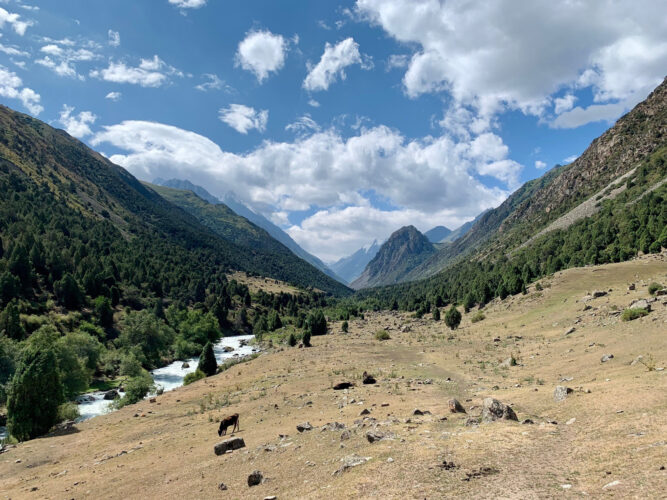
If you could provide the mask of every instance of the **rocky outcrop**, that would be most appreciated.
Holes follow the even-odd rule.
[[[231,451],[242,448],[246,446],[243,438],[239,437],[235,437],[233,438],[227,439],[215,445],[214,446],[214,451],[216,455],[223,455],[229,451]]]
[[[488,423],[500,420],[507,420],[518,421],[516,414],[511,407],[493,398],[487,398],[483,400],[482,421]]]

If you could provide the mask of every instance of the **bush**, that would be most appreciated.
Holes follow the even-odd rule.
[[[325,335],[327,332],[327,322],[322,310],[318,310],[313,313],[310,313],[306,321],[306,327],[309,332],[314,336],[319,335]]]
[[[306,331],[303,335],[302,340],[304,347],[311,347],[311,336],[310,332]]]
[[[207,376],[211,376],[216,374],[217,368],[217,363],[211,342],[208,342],[205,346],[203,351],[200,357],[199,363],[197,369],[204,373]]]
[[[385,330],[378,330],[375,334],[375,339],[381,341],[388,340],[391,338],[390,337],[389,333]]]
[[[57,418],[57,422],[60,422],[77,419],[80,415],[77,404],[72,402],[67,402],[58,406]]]
[[[434,306],[432,316],[434,321],[440,321],[441,318],[441,314],[439,308],[435,307]]]
[[[204,378],[206,378],[206,374],[198,369],[194,372],[188,373],[184,378],[183,384],[188,385]]]
[[[348,333],[349,326],[348,321],[344,321],[342,324],[342,330],[344,333]]]
[[[143,370],[141,374],[135,377],[130,378],[124,385],[125,389],[125,394],[122,398],[115,401],[114,404],[117,408],[121,408],[127,405],[134,404],[142,400],[154,387],[153,379],[147,371]]]
[[[293,333],[290,333],[289,338],[288,336],[287,342],[290,347],[292,347],[296,346],[297,342],[296,338]]]
[[[625,310],[622,314],[621,319],[623,321],[631,321],[647,315],[648,311],[643,308],[630,308]]]
[[[648,288],[648,291],[650,295],[654,295],[657,291],[663,289],[663,286],[660,284],[656,282],[654,282],[650,284]]]
[[[445,324],[453,330],[456,329],[459,325],[461,321],[461,314],[456,308],[453,304],[452,305],[445,315]]]
[[[471,317],[471,322],[474,323],[476,323],[485,319],[485,314],[480,311],[476,313]]]

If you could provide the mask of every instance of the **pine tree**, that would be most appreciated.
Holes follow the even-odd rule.
[[[54,351],[50,349],[28,347],[25,352],[10,385],[7,408],[8,412],[8,425],[10,434],[20,441],[24,441],[45,434],[57,421],[58,406],[63,402],[63,390],[58,371],[56,357]]]
[[[311,336],[310,332],[306,331],[303,335],[302,340],[304,347],[311,347]]]
[[[25,335],[25,332],[21,323],[19,311],[15,300],[12,300],[0,314],[0,333],[14,340],[22,340]]]
[[[297,342],[294,333],[290,333],[289,337],[288,338],[288,344],[290,347],[294,347],[295,346]]]
[[[461,313],[457,309],[453,303],[452,305],[445,315],[445,324],[453,330],[456,329],[459,325],[461,321]]]
[[[207,342],[202,352],[197,369],[209,376],[215,375],[217,370],[217,363],[211,342]]]
[[[441,317],[440,311],[439,308],[435,307],[433,307],[433,313],[432,313],[434,321],[440,321]]]
[[[111,306],[111,302],[109,298],[101,296],[95,299],[94,306],[94,311],[97,317],[101,326],[105,328],[110,328],[113,324],[113,310]]]

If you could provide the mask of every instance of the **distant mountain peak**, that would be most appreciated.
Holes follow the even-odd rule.
[[[433,243],[439,243],[453,231],[446,227],[445,226],[439,225],[424,233],[424,237],[425,236]]]

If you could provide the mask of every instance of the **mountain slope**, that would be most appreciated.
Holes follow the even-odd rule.
[[[393,233],[390,237],[381,247],[377,254],[369,263],[361,276],[351,283],[352,288],[358,289],[399,282],[403,276],[434,252],[435,248],[431,242],[413,226],[406,226]]]
[[[156,178],[153,183],[160,185],[173,188],[192,191],[201,198],[213,204],[222,203],[226,205],[238,215],[244,217],[253,223],[266,231],[274,238],[285,246],[298,256],[329,276],[341,282],[345,281],[338,276],[317,257],[309,253],[299,246],[287,233],[260,214],[255,213],[243,204],[231,191],[225,194],[221,200],[212,195],[202,187],[194,184],[187,180],[173,179],[167,180]]]
[[[443,241],[448,235],[452,233],[450,229],[444,226],[437,226],[424,233],[424,237],[425,235],[431,243],[439,243]]]
[[[151,189],[143,185],[127,171],[111,162],[61,130],[54,129],[43,122],[0,106],[0,154],[10,190],[29,188],[46,203],[66,212],[66,217],[80,220],[87,232],[104,234],[105,241],[114,242],[109,250],[91,249],[87,252],[98,267],[106,254],[112,262],[139,260],[141,272],[132,279],[144,294],[150,295],[156,288],[177,290],[176,296],[188,297],[188,287],[201,280],[206,284],[229,269],[237,269],[272,277],[306,287],[313,286],[332,293],[347,293],[345,287],[330,278],[315,272],[308,276],[292,271],[277,261],[221,238],[200,223],[192,216],[164,199]],[[44,238],[39,232],[31,237],[32,241]],[[172,275],[182,276],[175,282]],[[81,268],[82,277],[87,270]]]
[[[346,257],[341,258],[336,262],[330,265],[330,268],[339,276],[344,279],[349,283],[353,281],[362,274],[366,266],[376,255],[380,248],[380,246],[375,239],[369,248],[363,247],[354,253]]]

